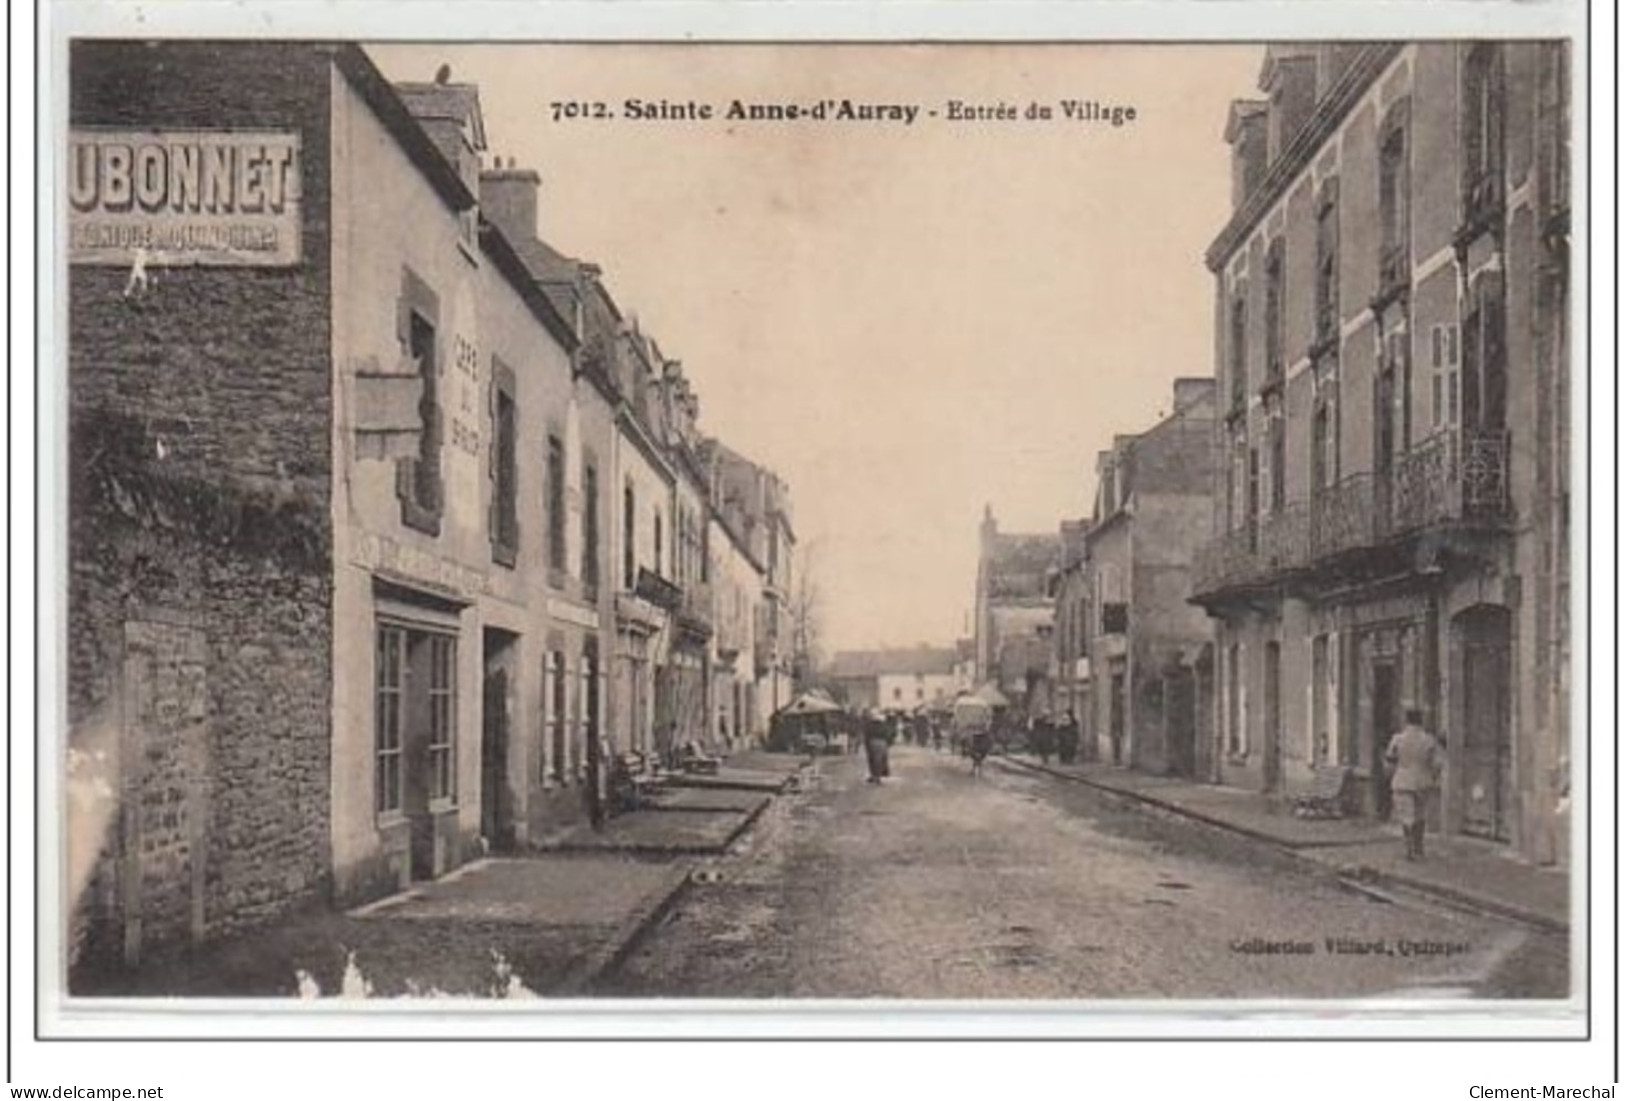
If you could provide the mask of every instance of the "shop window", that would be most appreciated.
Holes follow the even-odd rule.
[[[375,812],[380,815],[400,812],[403,808],[402,795],[402,758],[404,743],[405,631],[397,627],[381,626],[377,630],[375,685]]]
[[[454,802],[457,797],[456,748],[456,696],[457,644],[455,635],[387,621],[377,626],[375,681],[375,811],[382,816],[403,811],[406,790],[412,786],[432,800]],[[407,773],[407,760],[421,760],[427,773],[415,781]],[[415,744],[419,749],[409,757],[407,745]]]
[[[427,686],[428,756],[431,798],[455,801],[457,794],[455,747],[456,714],[455,705],[456,644],[454,639],[446,635],[433,634],[426,637],[429,678]]]

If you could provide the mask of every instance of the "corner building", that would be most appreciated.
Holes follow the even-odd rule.
[[[601,393],[572,370],[577,336],[477,204],[484,137],[476,89],[449,82],[392,86],[359,48],[311,43],[81,41],[70,52],[69,364],[69,768],[98,768],[110,794],[70,824],[70,865],[85,868],[69,929],[73,959],[129,963],[166,944],[217,937],[309,905],[351,904],[442,875],[479,852],[525,845],[557,822],[591,813],[607,632],[600,589],[608,558],[583,470],[609,460],[611,415]],[[549,804],[543,793],[568,784],[569,798]]]
[[[1570,743],[1568,321],[1569,47],[1561,42],[1275,45],[1267,49],[1258,98],[1232,104],[1225,136],[1233,149],[1234,212],[1206,255],[1215,279],[1215,349],[1219,382],[1213,536],[1198,556],[1193,597],[1216,620],[1216,698],[1212,778],[1274,794],[1288,792],[1324,767],[1352,768],[1364,814],[1385,819],[1390,801],[1381,752],[1411,702],[1448,744],[1440,826],[1502,843],[1537,861],[1562,861]]]

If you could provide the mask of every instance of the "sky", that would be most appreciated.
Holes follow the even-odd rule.
[[[947,643],[970,632],[980,517],[990,505],[1002,531],[1050,531],[1092,509],[1094,456],[1117,434],[1141,431],[1167,412],[1174,377],[1212,375],[1213,283],[1201,257],[1229,214],[1229,156],[1222,134],[1230,100],[1255,95],[1263,47],[1227,45],[831,45],[390,44],[367,49],[391,80],[429,80],[447,62],[455,82],[478,83],[490,156],[541,173],[540,236],[566,253],[598,263],[615,299],[684,369],[701,398],[701,429],[781,474],[791,488],[798,547],[817,585],[825,649]],[[914,122],[728,120],[729,105],[843,101],[917,106]],[[712,119],[633,119],[626,100],[709,105]],[[1134,108],[1123,125],[1065,118],[1061,100]],[[1012,107],[1016,120],[951,120],[951,104]],[[553,104],[603,104],[607,117],[570,118]],[[1033,103],[1051,108],[1050,119],[1024,117]]]

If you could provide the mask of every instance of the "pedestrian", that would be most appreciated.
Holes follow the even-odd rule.
[[[881,713],[875,712],[865,724],[864,741],[868,770],[867,782],[879,785],[889,773],[889,747],[893,736],[890,725]]]
[[[934,751],[940,753],[943,747],[943,735],[941,723],[934,717],[929,720],[930,724],[930,735],[932,747]]]
[[[1076,762],[1080,743],[1080,732],[1075,713],[1068,709],[1057,733],[1057,750],[1060,763],[1069,765]]]
[[[1391,770],[1390,781],[1394,813],[1404,828],[1407,861],[1424,859],[1424,834],[1432,793],[1438,789],[1442,755],[1440,741],[1423,726],[1423,714],[1420,708],[1407,706],[1404,711],[1404,727],[1393,736],[1386,749],[1385,759]]]
[[[1030,737],[1032,750],[1040,759],[1042,764],[1047,767],[1055,748],[1054,730],[1048,715],[1040,715],[1033,719]]]

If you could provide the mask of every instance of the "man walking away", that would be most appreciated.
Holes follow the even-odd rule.
[[[1394,812],[1402,824],[1406,840],[1406,860],[1421,860],[1424,856],[1424,833],[1432,793],[1438,788],[1441,763],[1441,747],[1438,739],[1422,726],[1423,716],[1420,708],[1407,706],[1404,712],[1405,726],[1392,737],[1385,753],[1385,759],[1390,768]]]

